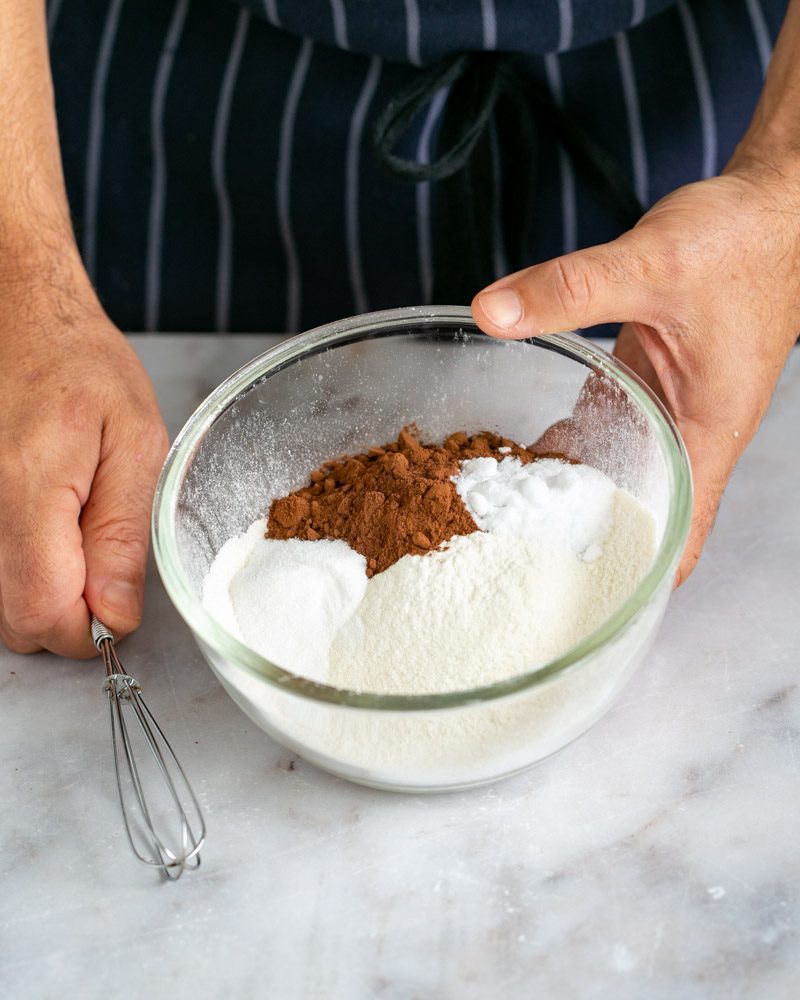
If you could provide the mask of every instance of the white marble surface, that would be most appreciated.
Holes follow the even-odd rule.
[[[0,653],[0,998],[319,998],[323,1000],[470,998],[795,998],[800,988],[800,574],[800,457],[800,353],[795,352],[766,422],[735,476],[704,559],[690,582],[675,595],[655,650],[613,711],[584,738],[525,775],[479,792],[420,798],[375,792],[336,780],[295,759],[252,725],[219,687],[152,574],[145,626],[121,648],[125,663],[147,686],[148,698],[186,764],[208,812],[209,838],[200,872],[163,886],[129,855],[118,816],[99,666]],[[221,376],[263,348],[265,338],[133,338],[154,377],[173,432]]]

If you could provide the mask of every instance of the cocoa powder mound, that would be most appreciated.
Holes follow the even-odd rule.
[[[403,428],[397,440],[366,452],[329,461],[311,474],[309,485],[271,503],[266,537],[276,539],[343,539],[367,559],[367,576],[382,572],[406,554],[424,554],[456,535],[466,535],[478,530],[450,478],[459,473],[460,462],[468,458],[517,456],[524,464],[544,456],[488,431],[468,437],[465,433],[454,433],[440,446],[421,443],[413,427]]]

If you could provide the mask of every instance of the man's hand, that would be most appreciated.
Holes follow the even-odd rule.
[[[140,618],[152,490],[166,448],[166,435],[148,377],[122,335],[105,316],[83,268],[72,233],[61,168],[48,58],[44,3],[27,0],[0,0],[0,299],[0,639],[17,652],[46,648],[72,657],[93,654],[89,632],[89,608],[121,636],[136,627]]]
[[[110,322],[90,294],[82,301],[54,302],[31,285],[5,287],[0,309],[0,638],[10,649],[24,653],[43,648],[71,657],[89,657],[94,651],[89,634],[90,609],[119,636],[132,631],[140,622],[152,492],[167,446],[166,433],[148,376],[122,334]]]
[[[691,459],[695,485],[693,525],[677,578],[681,583],[693,569],[714,520],[720,498],[735,465],[759,425],[790,350],[800,330],[800,182],[759,162],[741,158],[725,175],[679,189],[655,205],[633,229],[611,243],[573,253],[503,278],[475,296],[472,308],[477,325],[494,336],[517,338],[611,322],[624,322],[614,352],[648,382],[667,404],[681,431]]]

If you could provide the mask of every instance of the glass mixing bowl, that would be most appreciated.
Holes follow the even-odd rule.
[[[258,357],[223,382],[194,413],[174,443],[158,482],[153,515],[154,554],[167,592],[192,631],[212,669],[237,704],[272,737],[315,765],[351,780],[378,787],[418,792],[459,788],[488,782],[523,770],[581,735],[608,710],[648,651],[664,613],[689,526],[692,501],[690,469],[680,435],[662,406],[637,377],[607,354],[572,334],[549,335],[527,341],[497,341],[478,332],[467,309],[454,306],[392,310],[354,317],[293,337]],[[558,659],[513,678],[481,688],[422,696],[385,695],[340,689],[303,678],[259,656],[225,631],[201,605],[202,580],[221,546],[267,511],[270,500],[304,484],[310,471],[332,457],[365,449],[396,437],[399,428],[413,421],[426,439],[440,440],[455,430],[493,430],[527,445],[542,438],[605,472],[653,511],[658,549],[649,572],[623,606],[604,625]]]

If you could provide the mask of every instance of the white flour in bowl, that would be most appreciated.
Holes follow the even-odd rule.
[[[329,682],[338,687],[398,694],[420,694],[462,690],[487,685],[522,673],[560,656],[595,630],[616,611],[646,572],[654,551],[652,518],[634,499],[620,490],[612,493],[604,522],[608,527],[587,542],[601,550],[589,563],[558,539],[558,535],[521,536],[480,532],[454,538],[446,549],[423,557],[408,555],[369,581],[364,598],[352,619],[340,629],[331,647]]]

